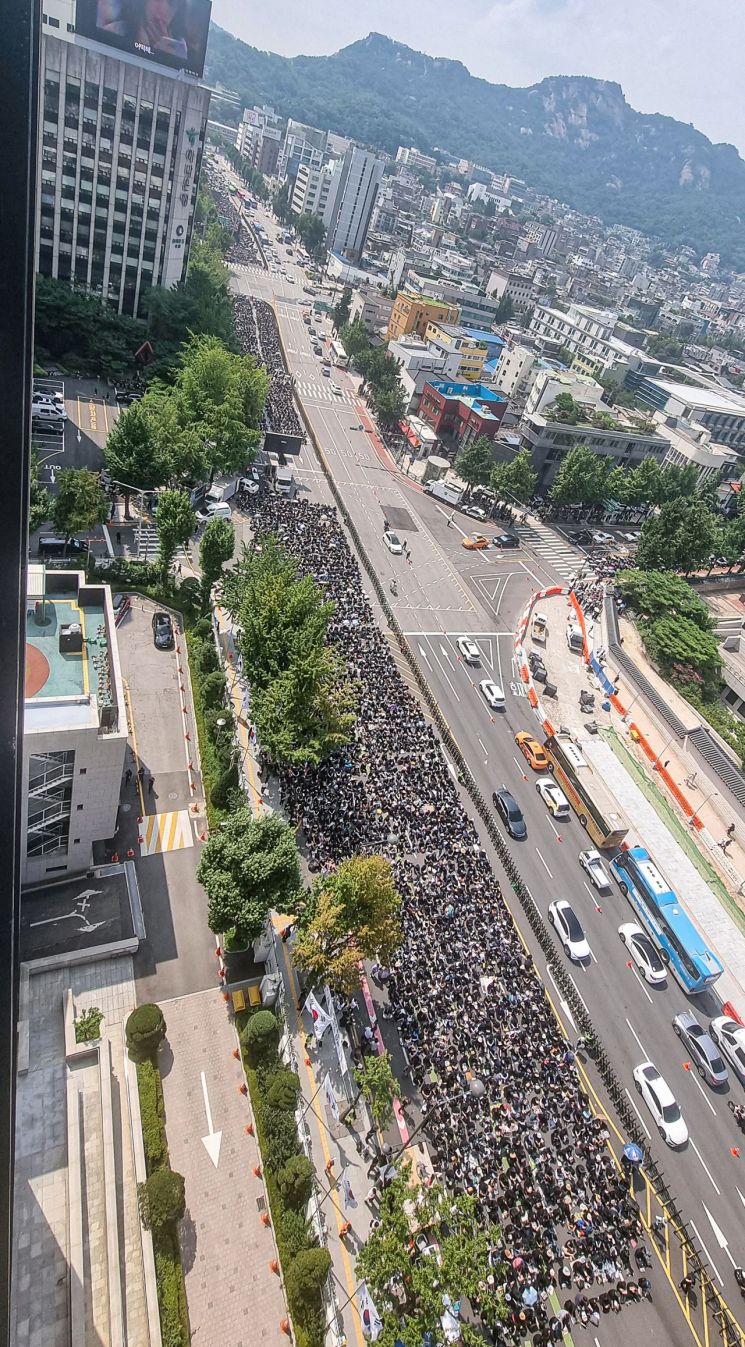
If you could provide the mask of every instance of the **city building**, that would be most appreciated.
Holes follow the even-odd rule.
[[[353,295],[350,308],[350,322],[359,321],[363,323],[370,334],[378,332],[382,329],[387,328],[392,313],[393,301],[388,297],[375,290],[360,288]]]
[[[414,333],[423,339],[429,321],[458,322],[459,312],[457,307],[438,299],[423,296],[407,290],[403,290],[398,293],[394,302],[386,336],[389,341],[394,341]]]
[[[276,174],[283,137],[283,122],[270,106],[264,105],[244,110],[236,138],[236,148],[254,170],[270,177]]]
[[[334,176],[333,166],[329,164],[317,167],[302,162],[298,167],[295,183],[290,199],[290,209],[298,216],[306,212],[323,216],[327,208],[329,196]]]
[[[318,169],[322,166],[328,150],[328,134],[320,129],[306,125],[289,118],[280,152],[277,168],[277,176],[283,182],[288,178],[295,180],[301,163]]]
[[[396,161],[412,168],[417,168],[434,175],[437,167],[437,161],[431,156],[422,153],[414,147],[407,147],[399,146],[396,155]]]
[[[467,336],[485,347],[488,360],[499,359],[505,345],[504,339],[493,332],[478,328],[463,325]]]
[[[611,457],[614,465],[632,469],[651,456],[661,465],[669,449],[669,442],[638,415],[621,411],[612,412],[605,406],[596,413],[591,405],[577,425],[551,419],[550,407],[544,407],[543,413],[524,414],[519,426],[520,444],[531,452],[532,465],[538,476],[538,486],[541,491],[549,489],[564,457],[574,447],[581,444],[603,457]]]
[[[353,262],[359,262],[364,250],[379,185],[383,175],[384,161],[372,153],[357,146],[348,148],[341,160],[337,161],[323,216],[327,231],[327,246],[329,251],[343,256]]]
[[[462,449],[483,435],[492,440],[496,439],[507,404],[506,399],[492,389],[480,384],[434,380],[426,383],[422,391],[419,414],[447,448]]]
[[[86,870],[93,862],[93,846],[115,836],[128,730],[110,587],[85,581],[83,572],[48,570],[38,563],[28,567],[26,633],[26,678],[23,747],[23,829],[25,840],[21,880],[27,884]]]
[[[745,397],[703,382],[698,386],[632,370],[626,375],[626,384],[644,403],[670,417],[681,419],[703,427],[708,431],[713,442],[729,447],[745,455]]]
[[[499,301],[509,299],[512,303],[515,310],[525,310],[535,303],[536,293],[532,277],[513,270],[507,271],[492,269],[486,284],[486,291],[488,295],[493,296]]]
[[[544,304],[536,304],[528,330],[534,338],[571,351],[579,371],[593,376],[606,371],[613,373],[622,381],[631,359],[636,354],[635,348],[613,336],[618,317],[615,312],[600,310],[573,303],[566,313]]]
[[[436,378],[451,380],[456,377],[459,365],[459,356],[457,352],[449,352],[445,354],[436,354],[430,345],[416,337],[403,337],[388,344],[388,354],[399,366],[401,383],[406,399],[406,409],[409,414],[418,410],[424,385]]]
[[[670,446],[662,465],[686,467],[692,464],[696,467],[699,485],[714,483],[718,484],[729,475],[736,476],[742,472],[742,464],[736,451],[723,445],[712,443],[711,434],[704,426],[671,417],[659,411],[653,417],[660,434],[667,440]]]
[[[121,312],[136,315],[150,286],[173,287],[186,275],[210,94],[201,84],[210,5],[195,9],[195,39],[181,58],[144,54],[144,49],[96,25],[98,10],[69,0],[46,0],[41,50],[42,135],[39,168],[39,201],[36,270],[101,296]]]
[[[524,412],[526,416],[542,413],[544,409],[552,405],[559,395],[566,394],[586,408],[599,408],[604,390],[597,381],[588,376],[575,373],[574,367],[568,372],[549,367],[537,371],[526,399]]]
[[[468,336],[464,329],[458,325],[448,324],[430,320],[425,331],[425,340],[434,352],[442,355],[455,353],[458,357],[457,377],[463,381],[480,383],[488,351],[485,345]]]
[[[496,320],[496,315],[499,304],[499,300],[486,295],[474,284],[448,282],[441,278],[428,275],[410,269],[406,281],[406,289],[423,297],[435,298],[458,307],[459,319],[463,326],[490,327]]]

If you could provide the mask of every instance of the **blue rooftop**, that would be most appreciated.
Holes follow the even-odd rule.
[[[429,381],[432,388],[446,398],[461,399],[471,399],[483,402],[499,403],[507,401],[505,396],[496,392],[491,388],[480,383],[454,382],[433,379]]]
[[[469,327],[465,327],[465,331],[469,337],[483,344],[498,346],[502,346],[505,344],[502,338],[495,333]]]

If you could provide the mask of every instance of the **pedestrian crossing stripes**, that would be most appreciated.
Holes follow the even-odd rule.
[[[135,526],[130,545],[132,550],[142,559],[148,559],[157,554],[159,547],[159,541],[157,531],[151,526],[147,525],[139,529]],[[176,548],[175,557],[181,559],[188,556],[188,552],[180,546]],[[138,549],[138,533],[139,535],[139,552]]]
[[[194,845],[195,841],[191,817],[187,809],[145,816],[139,826],[140,855],[143,857],[175,850],[188,848]]]
[[[235,263],[231,264],[233,270],[241,272],[245,274],[255,274],[267,276],[268,272],[266,267],[257,264]]]
[[[559,576],[564,579],[573,578],[581,568],[581,560],[569,546],[557,537],[554,531],[537,522],[530,525],[521,525],[516,527],[515,532],[523,544],[552,566]]]
[[[341,396],[333,393],[329,384],[325,383],[319,384],[298,380],[296,384],[296,390],[302,401],[322,401],[350,405],[354,403],[354,394],[345,389],[341,391]]]

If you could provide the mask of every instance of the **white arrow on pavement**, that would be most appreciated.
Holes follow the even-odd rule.
[[[547,972],[554,986],[559,998],[559,1004],[566,1017],[574,1030],[576,1031],[577,1026],[573,1018],[567,1002],[561,995],[551,967],[547,965]]]
[[[737,1191],[741,1201],[745,1207],[745,1198],[739,1188],[740,1187],[737,1187]]]
[[[447,661],[452,671],[454,668],[448,650],[440,643],[439,647],[440,651],[443,656]]]
[[[421,644],[418,644],[418,649],[421,656],[432,673],[432,667],[429,661],[426,653]]]
[[[204,1104],[207,1120],[208,1134],[201,1139],[213,1164],[217,1169],[219,1158],[222,1132],[214,1130],[206,1082],[205,1073],[201,1071],[201,1080]]]
[[[715,1221],[705,1204],[701,1203],[711,1226],[716,1241],[720,1248],[725,1252],[733,1267],[737,1266],[728,1246],[728,1241],[720,1228]]]

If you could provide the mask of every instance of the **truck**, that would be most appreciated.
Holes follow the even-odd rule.
[[[548,623],[545,614],[536,611],[532,620],[531,633],[533,641],[544,644],[545,646],[548,632]]]
[[[458,506],[462,500],[463,492],[459,489],[448,485],[438,480],[434,480],[425,484],[425,491],[433,497],[446,503],[452,506]]]

